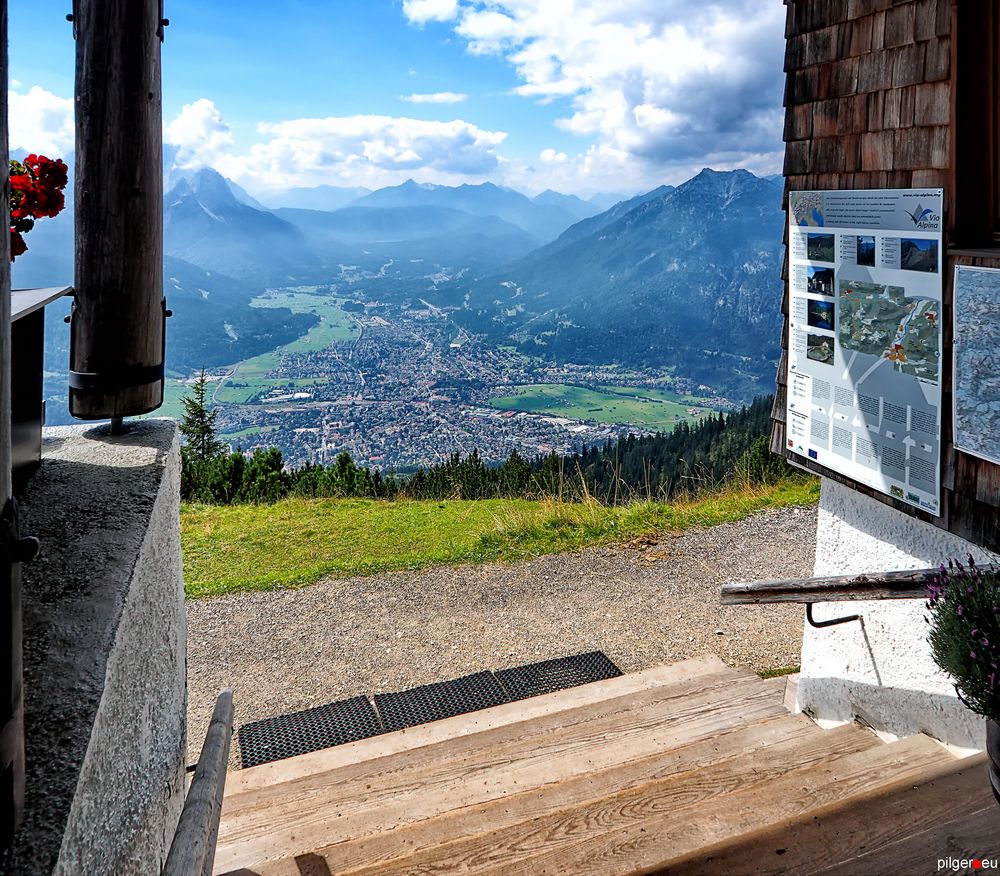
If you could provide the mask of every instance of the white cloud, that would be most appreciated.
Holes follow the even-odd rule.
[[[431,21],[450,21],[457,17],[459,10],[458,0],[403,0],[403,11],[407,18],[414,23],[421,24]]]
[[[230,127],[223,119],[213,101],[203,98],[184,106],[178,115],[164,128],[164,142],[176,147],[175,166],[184,169],[206,166],[214,166],[216,161],[231,151],[234,141]]]
[[[707,164],[754,164],[781,149],[781,105],[784,8],[778,1],[736,0],[691,3],[686,0],[498,0],[463,0],[454,29],[472,53],[502,55],[513,67],[521,82],[514,92],[541,102],[568,101],[568,111],[556,122],[559,127],[591,142],[574,160],[579,172],[594,177],[611,175],[615,168],[647,179],[680,176]]]
[[[60,97],[38,86],[33,86],[25,93],[18,92],[21,83],[14,83],[14,87],[8,90],[9,120],[9,134],[8,139],[12,157],[23,157],[22,153],[32,153],[43,154],[51,158],[64,157],[73,150],[75,145],[74,108],[72,99]]]
[[[401,99],[408,102],[416,104],[454,104],[461,103],[467,100],[468,95],[464,93],[447,92],[423,93],[415,93],[401,97]]]
[[[539,156],[539,160],[545,163],[565,163],[568,159],[568,155],[564,152],[558,152],[550,147],[542,151]]]
[[[412,176],[424,181],[451,184],[501,176],[505,162],[496,150],[508,135],[504,132],[485,130],[463,120],[433,121],[374,115],[346,117],[306,118],[257,125],[261,140],[242,155],[231,151],[214,159],[214,166],[224,174],[255,189],[326,184],[376,187],[399,183]]]

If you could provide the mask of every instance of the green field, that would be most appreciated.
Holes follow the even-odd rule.
[[[280,364],[283,353],[306,353],[326,350],[338,341],[350,341],[360,336],[360,328],[353,316],[340,308],[344,299],[308,291],[314,287],[296,287],[290,289],[275,291],[253,299],[250,306],[261,308],[287,308],[296,313],[314,313],[321,320],[303,336],[282,347],[240,362],[222,386],[214,389],[213,401],[226,404],[246,404],[257,395],[266,393],[272,388],[279,387],[291,390],[325,384],[322,378],[289,379],[268,377]]]
[[[279,390],[284,394],[327,384],[326,380],[322,378],[280,378],[246,377],[242,365],[239,370],[215,391],[214,398],[215,403],[236,404],[249,404],[256,396],[268,393],[272,389]],[[253,403],[266,403],[264,399]]]
[[[698,406],[704,400],[679,395],[668,391],[606,386],[590,388],[564,384],[535,384],[515,387],[513,394],[491,399],[489,404],[495,408],[564,417],[601,423],[624,423],[660,430],[670,430],[683,421],[693,422],[708,414],[708,409]],[[697,415],[688,414],[689,409],[698,409]]]
[[[270,505],[182,506],[181,522],[186,592],[192,598],[232,592],[302,586],[326,576],[342,577],[470,562],[510,561],[622,541],[652,532],[673,531],[734,521],[766,508],[814,504],[818,499],[818,479],[797,478],[769,487],[729,489],[719,494],[671,504],[648,502],[610,508],[595,502],[571,504],[548,501],[498,500],[448,501],[289,499]]]
[[[359,327],[352,315],[342,310],[341,305],[344,300],[329,296],[300,291],[285,290],[254,298],[251,302],[251,307],[268,308],[287,308],[296,313],[311,313],[319,316],[320,322],[305,335],[281,349],[291,353],[319,352],[328,348],[335,342],[356,339],[360,333]]]

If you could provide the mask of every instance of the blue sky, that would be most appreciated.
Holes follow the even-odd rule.
[[[695,4],[673,0],[345,0],[238,3],[227,0],[166,0],[165,13],[171,20],[163,50],[164,134],[180,167],[210,164],[256,193],[294,185],[386,186],[408,179],[449,184],[491,180],[533,193],[549,187],[585,195],[599,191],[633,192],[685,179],[705,165],[775,172],[780,166],[783,4],[778,0],[733,0]],[[11,147],[68,152],[72,142],[73,44],[65,0],[13,0],[10,5]]]

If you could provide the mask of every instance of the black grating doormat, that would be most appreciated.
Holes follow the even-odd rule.
[[[242,767],[247,768],[378,735],[384,732],[375,709],[366,697],[360,696],[298,712],[264,719],[241,726],[238,733]]]
[[[376,707],[388,732],[499,705],[509,701],[507,695],[492,673],[483,671],[454,680],[426,685],[398,693],[378,694],[374,697]]]
[[[600,650],[588,653],[549,660],[529,665],[495,672],[496,676],[512,701],[520,700],[588,683],[617,677],[623,675],[616,665]]]

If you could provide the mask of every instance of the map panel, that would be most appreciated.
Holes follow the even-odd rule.
[[[789,300],[786,450],[932,514],[940,514],[942,245],[943,189],[888,189],[789,192]],[[1000,381],[988,388],[978,385],[976,399],[969,398],[969,416],[991,413],[990,434],[1000,435]],[[998,279],[990,319],[990,334],[980,331],[976,363],[1000,342],[1000,283]]]
[[[1000,270],[957,266],[955,276],[954,411],[956,448],[1000,465]]]
[[[930,298],[907,297],[903,287],[841,280],[839,292],[840,322],[840,341],[842,348],[881,357],[891,362],[895,371],[938,382],[940,357],[938,320],[940,308],[938,302]]]

